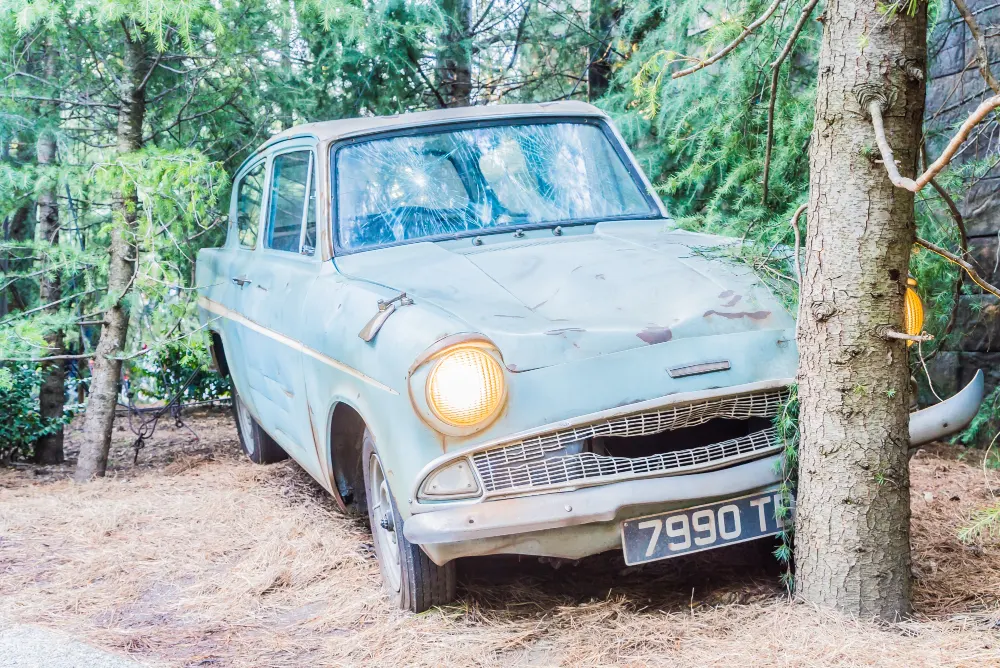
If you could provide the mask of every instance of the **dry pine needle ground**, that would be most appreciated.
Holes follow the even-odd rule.
[[[416,616],[390,610],[381,593],[370,538],[362,523],[336,515],[323,493],[292,462],[259,468],[239,458],[229,415],[206,412],[187,419],[201,439],[184,430],[165,425],[132,469],[129,432],[116,433],[115,477],[81,487],[63,479],[68,467],[49,469],[43,477],[30,470],[0,471],[0,617],[52,628],[155,665],[268,666],[334,665],[427,666],[673,666],[1000,666],[1000,545],[963,546],[954,536],[971,511],[990,499],[982,470],[951,458],[952,448],[921,452],[913,462],[913,529],[916,620],[882,627],[786,601],[765,545],[753,543],[637,569],[625,568],[618,554],[603,555],[555,570],[533,559],[493,559],[461,563],[459,601],[453,606]]]

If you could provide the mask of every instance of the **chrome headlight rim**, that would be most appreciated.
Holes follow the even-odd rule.
[[[425,400],[432,413],[437,420],[452,429],[484,428],[494,421],[506,403],[507,389],[507,383],[503,371],[503,365],[479,345],[460,344],[449,348],[435,359],[429,370],[424,384]],[[443,364],[464,351],[472,351],[489,359],[496,367],[500,382],[500,395],[491,411],[482,418],[472,423],[463,423],[450,420],[443,414],[432,395],[432,386]]]
[[[445,337],[431,346],[415,360],[408,373],[408,390],[411,402],[420,418],[429,426],[442,435],[460,437],[472,435],[489,428],[503,413],[506,407],[509,394],[508,371],[498,347],[484,335],[464,333]],[[462,348],[474,348],[491,357],[498,366],[501,376],[502,386],[500,398],[494,410],[481,421],[472,425],[453,425],[437,415],[429,395],[429,382],[436,367],[451,353]]]

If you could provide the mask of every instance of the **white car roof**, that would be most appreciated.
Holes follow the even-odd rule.
[[[561,116],[606,117],[605,113],[590,104],[577,101],[561,101],[544,103],[477,106],[442,109],[389,116],[374,116],[309,123],[292,127],[270,138],[261,149],[278,141],[305,135],[315,136],[321,141],[338,139],[386,130],[425,126],[448,122],[531,117],[536,116]]]

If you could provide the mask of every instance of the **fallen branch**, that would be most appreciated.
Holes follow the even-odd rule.
[[[778,58],[771,64],[772,70],[767,125],[767,134],[765,150],[765,158],[763,168],[762,205],[766,206],[768,191],[769,175],[773,143],[774,115],[779,75],[781,66],[791,51],[809,16],[817,4],[819,0],[812,0],[804,7],[790,36]]]
[[[985,36],[975,19],[973,14],[964,0],[952,0],[970,30],[976,50],[975,59],[982,75],[986,82],[994,92],[1000,95],[1000,84],[990,69],[989,56],[986,46]]]
[[[949,163],[975,126],[1000,105],[1000,94],[983,101],[965,121],[939,157],[915,180],[901,176],[886,136],[882,115],[883,109],[883,100],[871,100],[868,105],[877,142],[883,162],[891,182],[898,187],[916,193],[931,181]]]
[[[933,243],[917,237],[915,243],[957,265],[964,269],[972,281],[985,291],[999,298],[1000,298],[1000,289],[985,281],[968,261]]]
[[[711,65],[720,60],[732,51],[754,31],[770,18],[780,4],[782,0],[775,0],[756,21],[745,27],[739,36],[721,50],[707,59],[698,61],[697,63],[683,70],[678,71],[671,74],[671,79],[677,79],[691,74]]]

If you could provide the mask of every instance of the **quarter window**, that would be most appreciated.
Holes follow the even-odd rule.
[[[266,247],[277,250],[311,255],[315,244],[315,217],[314,190],[311,175],[313,161],[311,151],[299,151],[279,155],[274,158],[272,166],[273,175],[269,203],[268,222],[266,230]]]
[[[246,174],[240,182],[238,188],[237,213],[237,230],[239,242],[242,247],[249,249],[255,248],[257,240],[264,185],[265,164],[262,162]]]

